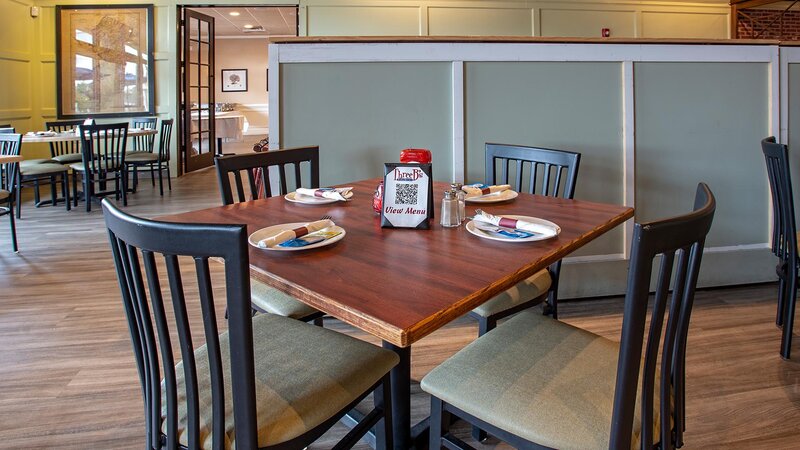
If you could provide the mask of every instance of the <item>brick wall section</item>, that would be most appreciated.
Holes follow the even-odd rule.
[[[750,9],[743,11],[749,16],[759,21],[760,24],[755,24],[755,34],[751,26],[750,19],[740,16],[738,23],[738,28],[739,38],[755,38],[756,33],[761,33],[757,38],[764,39],[800,40],[800,11],[789,11],[782,17],[783,36],[781,36],[781,19],[777,19],[774,24],[765,32],[763,27],[768,24],[777,17],[781,10],[767,10]]]

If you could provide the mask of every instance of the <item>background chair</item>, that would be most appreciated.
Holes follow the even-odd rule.
[[[150,151],[128,151],[126,157],[126,164],[133,169],[133,189],[134,193],[138,184],[138,169],[141,167],[149,167],[153,186],[155,186],[155,171],[158,171],[160,195],[163,196],[163,171],[166,170],[169,189],[171,192],[171,184],[169,167],[171,134],[173,123],[173,119],[169,119],[161,121],[158,152]],[[155,135],[145,137],[155,138]]]
[[[268,313],[251,318],[249,299],[249,263],[246,225],[181,224],[150,221],[125,214],[105,198],[103,208],[141,384],[146,412],[146,440],[148,448],[244,448],[297,449],[309,445],[374,390],[375,408],[344,438],[337,448],[350,448],[375,425],[380,443],[391,449],[391,402],[388,373],[400,358],[392,352],[330,330]],[[226,305],[229,313],[228,331],[219,333],[209,262],[210,257],[224,260]],[[174,355],[172,339],[176,335],[180,341],[180,355]],[[180,266],[180,255],[192,257],[184,271]],[[164,289],[158,272],[165,266]],[[200,315],[188,308],[199,304]],[[197,288],[198,295],[186,290]]]
[[[786,359],[790,358],[793,327],[797,295],[798,265],[800,261],[798,257],[798,245],[788,151],[787,146],[776,143],[774,136],[762,140],[762,150],[765,157],[772,199],[773,223],[772,252],[778,257],[779,261],[776,267],[776,272],[779,278],[779,290],[776,323],[782,329],[781,356]]]
[[[16,180],[17,184],[16,189],[16,217],[21,219],[21,195],[23,184],[32,182],[34,187],[34,201],[36,208],[45,203],[49,203],[55,206],[59,199],[57,196],[56,183],[59,176],[62,180],[62,198],[65,202],[67,211],[71,210],[68,189],[68,168],[64,167],[57,161],[50,159],[27,159],[18,163]],[[51,199],[45,202],[40,199],[40,181],[48,178],[51,191]],[[0,126],[0,134],[7,133],[14,133],[15,129]]]
[[[715,210],[715,197],[704,183],[698,186],[693,213],[648,223],[635,224],[620,343],[529,311],[523,312],[466,347],[429,373],[422,381],[421,388],[432,395],[430,449],[447,444],[450,449],[463,447],[462,442],[448,434],[449,413],[475,424],[517,448],[552,448],[669,449],[682,446],[685,427],[685,356],[689,323],[705,239],[711,225]],[[644,339],[652,269],[657,256],[660,260],[648,335]],[[673,269],[675,281],[669,298]],[[474,394],[477,387],[481,389],[481,395]]]
[[[51,160],[55,161],[61,164],[67,165],[83,161],[82,160],[80,141],[66,141],[62,142],[50,142]],[[70,132],[78,129],[84,122],[84,120],[65,120],[61,121],[53,121],[45,122],[46,130],[54,131],[59,133]]]
[[[294,166],[295,186],[312,187],[319,187],[319,160],[318,147],[307,147],[255,153],[223,156],[215,158],[215,163],[223,204],[228,205],[249,200],[244,188],[246,178],[249,192],[253,199],[270,197],[272,193],[269,176],[269,168],[277,166],[280,180],[280,193],[285,196],[287,188],[287,178],[285,166],[290,164]],[[317,325],[322,325],[323,313],[278,290],[268,286],[257,280],[251,279],[251,297],[254,310],[285,316],[305,321],[313,320]],[[309,163],[311,181],[307,186],[302,184],[300,165],[305,162]]]
[[[73,193],[76,199],[77,207],[77,175],[81,176],[87,213],[91,211],[91,203],[94,198],[114,194],[116,199],[122,198],[123,204],[127,206],[127,178],[125,174],[125,158],[128,123],[115,123],[114,124],[92,125],[79,125],[81,139],[82,163],[74,163],[70,165],[75,175],[73,179]],[[109,191],[105,190],[110,178],[112,177],[115,184],[114,190]],[[94,188],[97,183],[100,189]]]
[[[319,187],[319,147],[302,147],[219,157],[215,159],[223,202],[229,204],[249,200],[244,188],[243,173],[246,178],[250,196],[254,199],[270,197],[274,195],[283,195],[291,192],[288,188],[289,177],[287,177],[286,166],[292,166],[294,187]],[[277,174],[279,192],[274,194],[270,181],[270,167],[275,167]],[[302,166],[305,162],[308,166],[310,178],[306,184],[302,179]],[[234,201],[234,192],[231,186],[231,176],[235,187],[236,199]]]
[[[485,159],[486,183],[491,185],[500,184],[511,184],[514,191],[568,198],[573,198],[581,154],[567,151],[522,146],[486,143]],[[509,290],[489,300],[474,310],[469,314],[479,320],[479,337],[494,328],[498,320],[540,303],[546,299],[545,312],[558,319],[557,298],[558,283],[561,261],[558,261],[545,270],[540,271]]]
[[[7,163],[0,165],[0,204],[4,204],[5,206],[0,207],[0,216],[5,215],[9,215],[13,251],[18,253],[18,246],[16,234],[15,218],[13,212],[13,207],[18,167],[18,163]],[[22,138],[22,134],[6,133],[0,133],[0,155],[4,155],[15,156],[20,154],[20,150]]]

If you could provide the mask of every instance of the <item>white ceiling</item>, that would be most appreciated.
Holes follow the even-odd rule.
[[[295,36],[297,28],[297,9],[293,6],[283,6],[279,7],[203,7],[191,9],[215,18],[215,33],[217,37]],[[245,32],[244,25],[251,25],[255,27],[262,27],[264,31]],[[238,12],[239,16],[232,16],[230,12]]]

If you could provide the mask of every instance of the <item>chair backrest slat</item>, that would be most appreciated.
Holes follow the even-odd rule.
[[[81,145],[79,141],[63,141],[59,142],[51,142],[50,145],[51,157],[61,156],[69,154],[80,154],[81,150]],[[53,121],[45,122],[45,127],[50,131],[54,131],[59,133],[72,132],[80,127],[80,125],[84,124],[84,120],[80,119],[72,120]],[[95,124],[93,120],[91,124]]]
[[[319,147],[304,147],[289,149],[234,155],[222,156],[215,159],[219,183],[223,204],[230,204],[249,200],[241,183],[240,172],[246,171],[251,182],[249,187],[250,195],[253,199],[265,198],[273,195],[269,171],[274,166],[279,178],[278,183],[279,195],[285,195],[289,189],[287,173],[285,166],[289,164],[294,164],[294,187],[301,187],[314,188],[319,187]],[[310,175],[309,183],[304,185],[301,178],[301,167],[302,163],[308,163]],[[235,193],[231,186],[231,176],[235,187]]]
[[[178,410],[186,410],[186,443],[188,448],[199,448],[209,445],[204,440],[211,439],[211,448],[222,449],[226,443],[224,386],[230,384],[233,395],[232,404],[237,448],[257,448],[254,370],[247,239],[246,227],[239,225],[178,224],[146,220],[125,214],[105,199],[103,205],[113,255],[143,390],[145,405],[148,448],[179,448],[178,433]],[[221,258],[224,263],[230,346],[238,351],[230,352],[230,379],[226,380],[215,305],[209,263],[209,258]],[[193,316],[187,308],[187,289],[194,286],[193,279],[197,288],[202,326],[191,326]],[[209,372],[197,373],[201,362],[196,359],[194,346],[201,336],[192,336],[192,329],[203,330],[208,360],[201,363]],[[212,415],[211,423],[200,422],[200,406],[210,394]],[[170,335],[178,335],[181,362],[176,365]],[[171,308],[167,307],[159,279],[167,279]],[[166,275],[159,277],[156,255],[162,255]],[[193,257],[194,264],[181,268],[179,256]],[[203,390],[202,398],[199,391],[200,381],[210,381],[210,393]],[[166,440],[162,431],[162,410],[166,411]],[[182,271],[194,270],[196,277],[182,277]],[[174,316],[174,322],[167,317],[169,308]],[[164,374],[163,387],[160,378],[161,368]]]
[[[650,449],[653,445],[653,415],[646,399],[652,396],[653,389],[659,389],[662,431],[659,437],[664,449],[672,447],[673,427],[681,429],[683,425],[682,417],[677,416],[672,393],[677,397],[684,395],[675,388],[683,388],[684,364],[677,364],[675,358],[684,358],[688,327],[705,239],[713,220],[716,204],[713,194],[703,182],[698,187],[695,199],[695,208],[692,213],[653,222],[635,224],[619,353],[610,442],[608,447],[613,449],[631,448],[633,421],[641,370],[641,380],[644,396],[642,418],[641,449]],[[646,342],[644,341],[651,276],[654,261],[660,254],[662,258],[655,295],[656,301]],[[661,336],[670,278],[674,278],[666,328]],[[656,365],[654,359],[661,346],[660,386],[655,386]],[[645,345],[645,364],[642,366],[642,349]],[[673,268],[676,258],[679,264]]]
[[[526,146],[487,143],[485,157],[485,179],[488,184],[511,184],[516,191],[526,190],[528,193],[573,198],[580,160],[580,154],[574,152]],[[529,163],[530,172],[527,178],[528,183],[527,190],[522,184],[526,163]],[[515,161],[514,181],[510,181],[509,165],[511,161]],[[499,177],[496,169],[499,162],[500,172]],[[561,171],[566,173],[565,177],[561,176]]]

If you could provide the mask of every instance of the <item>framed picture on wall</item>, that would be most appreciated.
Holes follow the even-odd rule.
[[[84,5],[56,6],[56,40],[57,116],[61,119],[116,117],[151,115],[155,113],[154,76],[154,52],[153,5],[123,5]]]
[[[246,92],[248,89],[247,69],[221,69],[221,81],[222,85],[221,88],[222,92]]]

